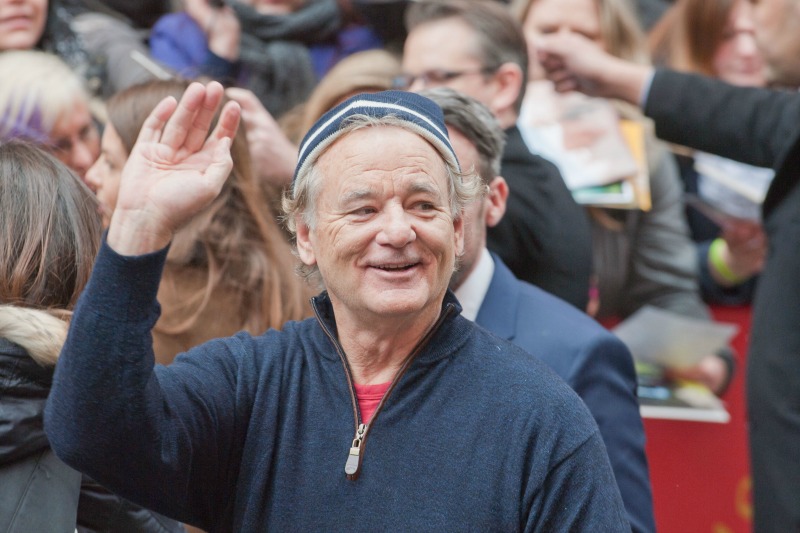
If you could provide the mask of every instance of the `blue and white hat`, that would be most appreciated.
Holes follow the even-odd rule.
[[[342,128],[347,125],[347,120],[354,115],[366,115],[379,118],[393,115],[407,122],[410,130],[414,131],[433,145],[445,161],[454,168],[460,169],[455,153],[449,139],[441,108],[432,101],[418,94],[404,91],[385,91],[376,93],[356,95],[343,102],[326,113],[314,124],[305,136],[300,147],[298,160],[293,179],[293,184],[298,175],[314,162],[326,149],[342,135]]]

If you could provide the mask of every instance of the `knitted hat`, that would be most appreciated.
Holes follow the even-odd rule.
[[[310,165],[334,142],[342,135],[342,128],[347,125],[347,120],[354,115],[366,115],[378,118],[393,115],[408,123],[409,129],[417,133],[435,147],[446,162],[455,168],[460,169],[456,156],[449,139],[442,112],[439,106],[430,100],[415,93],[403,91],[384,91],[371,94],[359,94],[348,99],[324,114],[311,128],[305,136],[300,147],[298,161],[293,180]]]

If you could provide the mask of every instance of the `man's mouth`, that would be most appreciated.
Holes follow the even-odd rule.
[[[388,264],[380,264],[372,265],[372,267],[377,269],[382,270],[389,272],[399,272],[406,271],[411,269],[419,264],[419,262],[409,262],[400,264],[396,263]]]

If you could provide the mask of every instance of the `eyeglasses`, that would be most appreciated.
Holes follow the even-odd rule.
[[[413,85],[417,80],[421,80],[426,88],[427,87],[442,85],[454,79],[468,75],[480,74],[484,75],[492,73],[498,69],[495,67],[481,67],[481,68],[457,71],[452,71],[441,69],[430,70],[416,75],[406,74],[399,75],[393,78],[393,88],[398,89],[407,89]]]

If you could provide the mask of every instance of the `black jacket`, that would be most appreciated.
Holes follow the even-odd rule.
[[[68,467],[53,456],[43,426],[43,411],[51,386],[57,348],[49,351],[51,359],[36,361],[22,345],[41,345],[44,339],[54,345],[59,333],[51,331],[49,322],[37,322],[20,336],[18,324],[30,325],[45,313],[0,305],[0,530],[19,531],[73,531],[86,532],[99,531],[119,533],[164,533],[185,531],[180,524],[115,496],[93,481]],[[15,329],[14,342],[4,338],[11,328]]]
[[[517,277],[565,300],[581,310],[586,310],[592,265],[591,227],[585,210],[575,202],[556,166],[531,152],[523,140],[518,128],[515,126],[506,130],[507,140],[502,160],[501,173],[510,188],[506,214],[497,226],[488,230],[488,248],[499,256]]]
[[[747,393],[754,504],[754,530],[759,532],[800,531],[800,455],[796,452],[800,438],[800,186],[800,94],[734,86],[705,77],[660,70],[655,73],[644,112],[655,120],[657,134],[665,140],[753,165],[773,168],[776,173],[763,206],[764,225],[769,242],[767,261],[756,288],[747,370]]]

